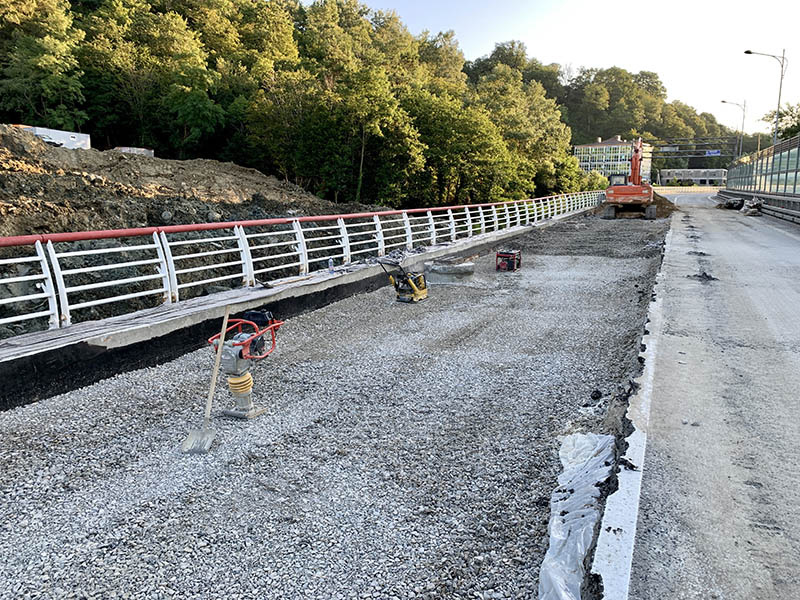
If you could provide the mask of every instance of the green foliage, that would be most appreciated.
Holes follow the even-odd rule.
[[[61,0],[31,0],[24,2],[13,2],[0,15],[0,112],[17,116],[16,121],[25,121],[56,128],[77,129],[86,119],[86,114],[79,107],[84,99],[80,79],[83,74],[79,67],[76,51],[84,36],[83,32],[74,26],[68,3]]]
[[[486,110],[477,106],[465,107],[461,101],[447,94],[439,95],[423,89],[408,89],[402,99],[403,107],[410,117],[424,147],[424,168],[411,179],[411,197],[415,204],[426,206],[494,200],[501,198],[506,184],[510,178],[511,157],[498,129],[492,122]]]
[[[603,190],[607,188],[609,184],[608,179],[599,172],[595,170],[593,170],[586,175],[586,183],[583,189],[592,190]]]
[[[496,200],[606,187],[601,174],[581,172],[569,146],[601,135],[695,136],[727,133],[709,114],[700,114],[680,102],[665,103],[666,91],[655,72],[630,73],[622,69],[581,69],[575,76],[528,56],[524,43],[513,41],[498,44],[489,56],[466,63],[453,31],[412,35],[393,11],[373,11],[356,0],[200,0],[4,0],[0,18],[0,120],[89,131],[96,146],[132,145],[152,147],[159,156],[183,158],[199,156],[228,160],[267,171],[332,200],[373,202],[401,206],[426,206]]]
[[[781,109],[778,124],[778,139],[786,139],[800,134],[800,103],[793,105],[787,102]],[[762,121],[769,124],[771,128],[774,128],[776,113],[774,110],[763,116]]]

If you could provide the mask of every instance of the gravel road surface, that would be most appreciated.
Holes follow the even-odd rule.
[[[521,237],[524,268],[517,273],[495,273],[493,255],[478,258],[475,279],[467,286],[436,286],[418,306],[396,303],[389,288],[347,299],[288,321],[280,331],[277,351],[255,369],[257,403],[270,407],[266,414],[250,422],[231,421],[214,412],[213,426],[219,434],[210,454],[199,456],[180,455],[179,447],[188,430],[199,425],[213,355],[207,348],[157,367],[123,374],[74,392],[0,414],[0,598],[516,598],[535,598],[539,566],[547,545],[548,502],[559,470],[557,436],[574,431],[609,432],[614,425],[604,419],[609,403],[638,368],[638,344],[668,222],[602,221],[595,217],[580,217]],[[216,394],[215,411],[231,404],[223,384]]]
[[[797,314],[800,303],[800,228],[776,219],[746,217],[735,211],[716,210],[707,196],[680,196],[676,200],[685,212],[673,215],[672,243],[664,259],[663,331],[657,355],[630,598],[638,600],[686,599],[785,600],[800,598],[800,398],[800,321]]]

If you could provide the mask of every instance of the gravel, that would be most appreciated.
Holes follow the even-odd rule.
[[[356,296],[289,320],[280,331],[277,351],[255,368],[256,401],[270,410],[250,423],[226,419],[215,412],[232,404],[224,385],[218,388],[213,423],[218,438],[209,455],[183,456],[178,449],[188,430],[199,425],[213,355],[207,348],[160,366],[123,374],[77,391],[0,414],[0,598],[420,598],[535,598],[539,566],[546,550],[549,497],[559,472],[558,437],[576,431],[610,432],[605,416],[609,403],[639,366],[636,356],[667,222],[613,221],[579,217],[516,240],[523,251],[523,270],[496,274],[493,255],[477,258],[475,277],[468,285],[431,287],[429,299],[417,305],[396,303],[390,288]]]

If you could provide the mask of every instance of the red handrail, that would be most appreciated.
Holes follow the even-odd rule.
[[[55,243],[143,236],[155,233],[180,233],[226,229],[238,226],[245,227],[286,224],[294,222],[315,222],[341,219],[367,218],[375,216],[386,216],[405,213],[412,214],[431,212],[441,212],[466,208],[488,207],[520,202],[520,200],[509,200],[504,202],[424,208],[330,215],[290,217],[237,221],[135,228],[42,234],[0,237],[0,247],[31,245],[38,241],[44,244],[49,241]],[[556,196],[549,196],[524,200],[539,202]]]

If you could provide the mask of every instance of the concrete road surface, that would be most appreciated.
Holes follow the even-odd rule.
[[[769,600],[800,599],[800,228],[768,217],[744,217],[737,212],[713,209],[714,203],[707,195],[671,197],[683,210],[672,215],[673,231],[664,262],[663,333],[656,358],[654,388],[630,597],[643,600],[697,598]]]

